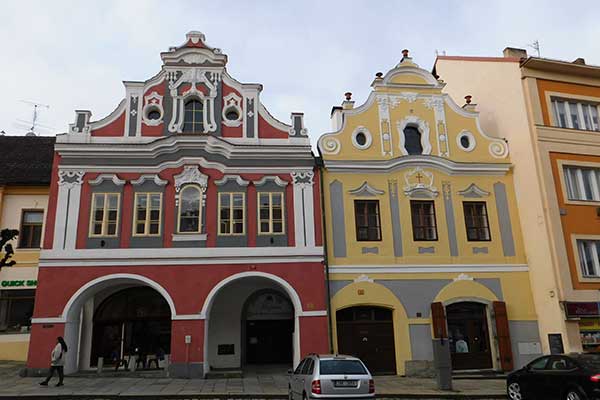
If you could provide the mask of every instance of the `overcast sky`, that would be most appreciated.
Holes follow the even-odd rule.
[[[228,72],[239,81],[263,84],[262,101],[275,117],[288,123],[292,111],[304,111],[306,125],[313,140],[330,129],[329,114],[332,106],[340,104],[346,91],[354,93],[353,99],[359,104],[366,100],[374,74],[379,71],[386,72],[398,62],[403,48],[409,48],[415,62],[430,71],[437,51],[452,55],[499,56],[505,46],[525,47],[536,39],[540,41],[542,57],[570,60],[583,56],[589,64],[600,65],[600,1],[531,1],[527,0],[477,1],[375,1],[283,1],[164,1],[156,0],[134,1],[3,1],[0,7],[0,91],[0,130],[10,134],[24,134],[27,130],[17,120],[31,120],[32,108],[24,100],[48,104],[50,108],[41,110],[40,123],[51,129],[40,129],[40,133],[47,135],[65,132],[69,123],[73,122],[75,109],[90,109],[94,120],[104,117],[114,109],[124,95],[123,80],[147,80],[160,70],[159,52],[183,43],[186,31],[197,30],[204,32],[209,45],[221,48],[229,57]]]

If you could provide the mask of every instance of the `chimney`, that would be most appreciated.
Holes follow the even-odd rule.
[[[345,95],[345,101],[342,102],[342,106],[344,110],[352,109],[354,108],[354,104],[355,102],[351,100],[352,94],[351,92],[346,92]]]
[[[340,106],[335,106],[333,107],[332,108],[330,118],[332,131],[335,132],[339,130],[341,128],[342,124],[342,117],[343,111],[342,113],[343,108]]]
[[[524,49],[508,47],[507,47],[503,50],[503,54],[504,58],[528,58],[527,51]]]
[[[471,95],[467,95],[463,98],[465,98],[465,104],[461,107],[464,109],[468,111],[475,112],[477,111],[477,104],[473,103],[472,102],[472,97]]]
[[[576,59],[571,63],[575,64],[580,65],[586,65],[585,60],[585,59],[580,57]]]

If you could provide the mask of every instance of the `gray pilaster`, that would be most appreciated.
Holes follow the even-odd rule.
[[[496,201],[496,206],[498,215],[500,231],[504,256],[515,256],[515,247],[513,235],[512,226],[505,184],[498,182],[494,184],[494,190]]]
[[[403,255],[402,233],[401,228],[401,223],[399,206],[398,199],[398,187],[397,180],[389,180],[388,183],[390,208],[392,220],[392,227],[393,239],[394,253],[395,257],[402,257]]]
[[[332,215],[332,227],[333,239],[334,257],[346,257],[346,235],[344,211],[343,184],[335,179],[330,185],[330,204]]]
[[[446,182],[442,182],[443,190],[444,203],[446,215],[447,228],[448,232],[448,237],[451,256],[458,256],[458,247],[456,233],[455,216],[453,207],[452,196],[452,190],[450,182],[444,181]]]

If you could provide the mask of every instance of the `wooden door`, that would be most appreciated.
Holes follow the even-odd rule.
[[[352,355],[360,358],[367,366],[372,374],[396,374],[396,365],[394,335],[392,316],[392,310],[379,307],[354,307],[337,311],[337,325],[338,353]]]
[[[454,370],[477,369],[489,369],[493,367],[490,344],[487,317],[486,305],[480,303],[470,302],[463,302],[450,305],[446,307],[446,312],[448,328],[448,335],[451,347],[452,367]]]

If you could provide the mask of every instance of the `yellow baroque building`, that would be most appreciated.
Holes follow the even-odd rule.
[[[461,108],[443,91],[444,83],[417,66],[404,50],[402,62],[385,74],[378,73],[371,85],[373,89],[365,103],[355,108],[349,92],[341,106],[332,109],[333,132],[319,138],[318,148],[323,160],[323,184],[333,351],[359,355],[374,373],[406,375],[430,374],[433,360],[433,338],[445,338],[450,346],[453,369],[458,370],[513,370],[541,354],[540,342],[513,186],[513,175],[506,141],[485,134],[480,127],[477,110],[469,101]]]

